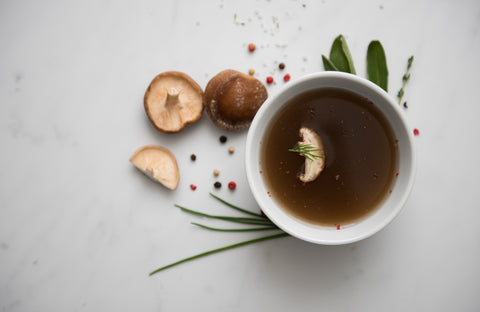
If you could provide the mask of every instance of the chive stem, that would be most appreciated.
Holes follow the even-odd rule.
[[[259,217],[266,219],[268,219],[266,216],[253,212],[243,209],[228,202],[211,193],[209,193],[212,197],[224,204],[234,209],[242,212],[247,214]]]
[[[284,233],[263,237],[251,240],[245,241],[231,245],[212,250],[192,256],[170,264],[162,267],[149,273],[149,277],[163,270],[167,269],[182,263],[202,257],[212,254],[231,249],[251,244],[258,242],[269,240],[282,237],[288,236],[290,234]]]
[[[259,231],[274,230],[278,230],[279,228],[275,226],[267,226],[255,228],[234,229],[224,229],[211,227],[201,224],[193,222],[190,223],[193,225],[197,225],[195,226],[201,227],[205,229],[216,231],[229,232],[242,232]]]
[[[272,222],[267,219],[249,218],[233,217],[212,215],[193,210],[183,207],[179,205],[175,204],[175,206],[181,209],[182,211],[190,213],[196,215],[210,218],[223,220],[226,221],[239,223],[246,224],[263,225],[267,225],[271,226],[274,225]]]

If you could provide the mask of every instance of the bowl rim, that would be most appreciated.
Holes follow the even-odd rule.
[[[413,134],[409,129],[408,124],[399,106],[387,92],[372,82],[356,75],[342,72],[327,71],[308,74],[297,79],[282,87],[275,95],[268,98],[258,111],[248,131],[245,152],[245,166],[248,184],[256,202],[269,219],[281,229],[291,235],[308,242],[326,245],[338,245],[356,242],[368,238],[387,226],[400,212],[403,208],[413,187],[416,170],[416,162],[415,149],[413,143]],[[388,103],[395,116],[407,139],[402,145],[406,145],[407,156],[409,161],[404,185],[398,199],[393,203],[394,207],[385,217],[366,230],[348,237],[340,236],[336,239],[318,237],[303,233],[289,226],[289,222],[284,222],[279,215],[271,211],[269,202],[273,202],[277,211],[283,211],[282,215],[288,215],[291,222],[303,223],[306,227],[318,229],[318,236],[328,228],[303,222],[285,212],[278,204],[271,200],[265,192],[260,192],[259,182],[264,183],[256,169],[260,157],[258,152],[256,156],[253,154],[255,139],[264,135],[264,131],[268,128],[269,121],[292,97],[315,88],[306,89],[289,96],[284,100],[279,99],[308,81],[326,81],[330,80],[344,80],[357,85],[361,88],[368,89],[376,94],[384,101]],[[265,121],[263,116],[273,109],[273,114]],[[266,122],[261,133],[257,132],[262,123]],[[277,102],[281,103],[274,108],[270,107]],[[363,219],[357,223],[362,224]]]

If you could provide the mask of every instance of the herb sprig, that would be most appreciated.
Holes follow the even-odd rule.
[[[264,215],[249,211],[236,206],[210,193],[211,196],[223,204],[233,209],[254,217],[252,218],[210,215],[199,211],[188,209],[179,205],[174,205],[183,211],[198,216],[238,223],[259,226],[257,227],[235,228],[216,228],[194,222],[190,224],[212,231],[231,232],[269,231],[274,230],[281,231],[280,233],[249,240],[223,247],[211,250],[183,259],[161,267],[149,273],[149,277],[159,272],[185,262],[200,258],[205,256],[235,248],[255,243],[274,239],[288,236],[290,235],[282,231],[272,222]]]
[[[410,78],[410,69],[411,69],[414,58],[413,54],[408,60],[407,64],[407,68],[406,72],[403,76],[402,79],[402,86],[400,90],[398,92],[397,96],[399,100],[398,99],[398,104],[400,105],[402,101],[403,95],[404,97],[404,89],[406,85]]]
[[[294,147],[295,148],[288,149],[288,151],[293,152],[299,153],[301,155],[313,161],[316,158],[323,158],[323,156],[315,154],[314,153],[314,152],[322,150],[320,148],[316,148],[310,144],[301,143]]]

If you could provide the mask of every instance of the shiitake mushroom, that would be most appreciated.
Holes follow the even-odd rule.
[[[249,127],[256,113],[268,96],[266,88],[258,79],[234,70],[228,69],[219,73],[210,80],[206,87],[204,95],[204,102],[205,110],[216,126],[224,130],[235,131],[241,130]]]

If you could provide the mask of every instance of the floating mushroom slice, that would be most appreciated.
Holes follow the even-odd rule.
[[[205,110],[216,126],[224,130],[235,131],[241,130],[249,127],[256,113],[268,96],[266,88],[258,79],[237,71],[228,69],[219,73],[209,81],[205,90],[204,101]]]
[[[173,154],[166,148],[158,146],[148,145],[150,146],[145,146],[137,150],[130,159],[130,162],[151,179],[160,183],[166,187],[172,190],[176,189],[178,185],[180,177],[177,162]]]
[[[191,124],[199,120],[203,111],[203,90],[193,79],[184,73],[174,71],[170,71],[159,74],[155,77],[150,84],[144,96],[144,106],[147,114],[150,120],[157,129],[166,133],[173,133],[181,131],[186,125]]]
[[[320,136],[311,129],[306,127],[301,127],[299,133],[300,137],[302,137],[303,141],[298,143],[299,146],[311,146],[310,157],[305,157],[305,172],[299,176],[300,181],[307,183],[315,180],[325,168],[325,153],[323,144]]]

